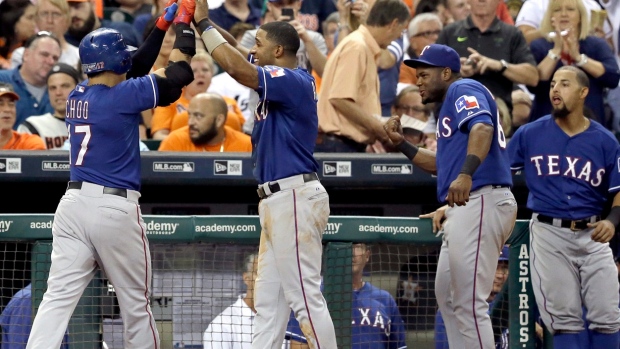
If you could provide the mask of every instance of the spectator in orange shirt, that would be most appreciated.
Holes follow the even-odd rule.
[[[211,93],[200,93],[193,97],[189,103],[188,113],[189,117],[187,125],[171,132],[160,144],[159,151],[173,151],[196,152],[206,151],[213,152],[251,152],[252,148],[251,137],[244,133],[233,129],[226,125],[226,121],[228,112],[228,107],[224,99],[219,95]]]
[[[5,83],[0,83],[0,149],[6,150],[10,149],[17,150],[46,150],[46,146],[43,140],[37,135],[22,133],[12,130],[16,120],[16,102],[20,98],[14,91],[12,85]]]
[[[187,113],[182,113],[187,110],[189,102],[193,97],[200,93],[206,92],[211,83],[214,69],[214,64],[211,56],[204,52],[199,52],[192,58],[191,65],[194,75],[194,79],[192,83],[185,88],[181,97],[175,102],[165,107],[157,107],[154,112],[151,122],[151,133],[153,139],[163,140],[173,131],[188,124],[188,118]],[[240,131],[245,120],[235,100],[228,98],[223,98],[231,111],[228,115],[227,120],[227,124],[234,129]]]

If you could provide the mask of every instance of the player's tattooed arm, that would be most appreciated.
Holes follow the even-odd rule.
[[[432,174],[436,174],[437,170],[436,165],[436,156],[435,152],[423,148],[419,148],[405,140],[403,135],[402,126],[400,122],[400,116],[395,115],[391,117],[383,126],[387,136],[392,144],[412,161],[412,163],[419,167],[423,170]]]
[[[620,191],[614,197],[611,210],[607,217],[605,219],[595,223],[588,223],[588,227],[594,228],[591,234],[592,240],[597,242],[604,243],[608,242],[612,239],[615,234],[616,229],[620,223]]]

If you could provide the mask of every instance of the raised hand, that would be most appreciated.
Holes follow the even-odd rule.
[[[390,117],[386,123],[383,126],[387,136],[394,146],[396,146],[404,141],[402,126],[400,122],[400,116],[395,115]]]
[[[163,12],[157,20],[156,22],[156,26],[163,31],[167,31],[170,26],[173,22],[178,8],[177,0],[169,0],[166,4]]]
[[[208,4],[207,0],[195,0],[196,6],[195,12],[194,15],[195,22],[198,23],[203,19],[208,18],[209,12]]]
[[[196,4],[195,0],[181,0],[181,4],[176,18],[174,20],[174,24],[180,23],[184,23],[190,25],[194,17],[194,13],[196,8]]]

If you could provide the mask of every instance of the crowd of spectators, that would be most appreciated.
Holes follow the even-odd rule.
[[[403,0],[409,10],[399,14],[368,17],[375,0],[214,0],[209,2],[211,19],[238,39],[240,51],[247,53],[255,43],[256,27],[271,21],[289,21],[299,33],[298,66],[311,72],[316,80],[320,131],[315,152],[357,152],[380,153],[392,152],[380,125],[392,114],[416,119],[424,130],[409,129],[421,146],[433,149],[436,114],[440,105],[420,105],[415,69],[405,66],[402,60],[418,57],[426,45],[440,43],[453,47],[461,57],[461,76],[478,80],[488,88],[502,107],[502,124],[508,138],[522,125],[550,113],[551,107],[547,98],[551,76],[560,66],[573,65],[583,70],[590,79],[591,91],[586,102],[588,116],[620,136],[619,40],[620,6],[614,1],[577,0]],[[0,0],[0,82],[9,83],[16,95],[14,131],[40,134],[49,149],[60,148],[64,135],[49,135],[33,130],[33,124],[24,124],[27,118],[46,116],[62,121],[60,101],[66,92],[56,83],[49,84],[53,66],[60,62],[68,84],[83,82],[77,47],[84,36],[95,28],[108,27],[119,30],[128,44],[139,46],[153,27],[155,19],[165,4],[160,0]],[[250,135],[253,127],[253,111],[258,101],[256,92],[239,84],[216,65],[198,40],[199,53],[192,64],[196,80],[174,104],[144,112],[140,137],[155,151],[175,130],[182,129],[191,140],[190,131],[197,127],[187,111],[192,99],[202,95],[204,107],[212,111],[220,98],[204,98],[203,92],[220,95],[228,108],[222,124],[219,118],[209,119],[213,130],[232,130]],[[153,70],[167,65],[175,34],[172,28],[167,34]],[[222,150],[222,144],[201,148],[207,151]],[[1,145],[6,150],[11,141]]]

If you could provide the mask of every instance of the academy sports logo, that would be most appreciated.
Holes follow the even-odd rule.
[[[463,95],[456,100],[455,105],[457,112],[461,112],[463,110],[469,110],[475,108],[479,108],[479,105],[477,100],[475,96],[471,96]]]
[[[373,164],[371,168],[371,173],[374,174],[411,174],[413,171],[413,165],[389,164]]]
[[[220,175],[241,176],[242,174],[242,160],[214,160],[214,175]]]
[[[42,170],[45,171],[69,171],[70,169],[70,165],[69,161],[43,161],[42,164]]]
[[[0,173],[21,173],[21,158],[0,158]]]
[[[323,176],[352,177],[351,161],[338,161],[336,162],[323,162]]]
[[[156,172],[194,172],[195,168],[194,162],[153,162],[153,171]]]

